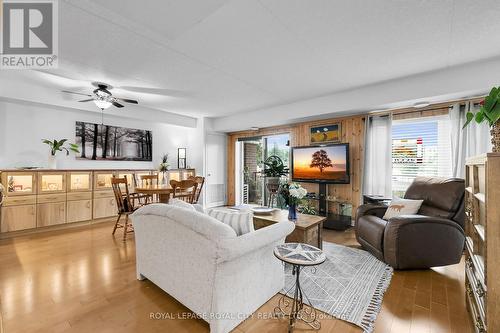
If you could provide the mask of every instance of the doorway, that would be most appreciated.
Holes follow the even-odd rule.
[[[236,142],[235,171],[236,180],[235,185],[236,201],[236,205],[248,204],[264,206],[268,203],[269,194],[265,185],[265,178],[263,174],[263,163],[269,156],[278,156],[288,168],[290,161],[290,144],[289,146],[290,135],[286,133],[277,135],[261,136],[246,138],[241,138]]]

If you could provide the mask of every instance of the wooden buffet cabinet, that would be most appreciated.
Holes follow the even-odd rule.
[[[5,200],[0,210],[0,238],[10,237],[24,231],[39,231],[43,228],[48,230],[56,226],[61,227],[72,225],[102,222],[117,216],[117,208],[111,184],[112,176],[121,177],[126,175],[129,180],[129,190],[133,193],[135,185],[134,178],[139,181],[141,175],[156,173],[158,171],[149,169],[133,170],[40,170],[0,170],[0,181],[5,188]],[[195,169],[180,169],[167,172],[169,179],[181,180],[195,175]]]

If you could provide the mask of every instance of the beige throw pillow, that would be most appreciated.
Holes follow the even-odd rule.
[[[253,218],[253,213],[250,211],[246,211],[232,212],[227,210],[215,209],[211,209],[207,211],[207,215],[208,215],[228,225],[235,231],[238,236],[254,231]]]
[[[392,200],[383,218],[383,219],[388,220],[393,217],[404,215],[410,215],[417,214],[424,200],[418,200],[404,199],[398,198]]]

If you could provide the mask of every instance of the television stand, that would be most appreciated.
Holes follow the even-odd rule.
[[[334,230],[343,231],[351,227],[351,216],[331,213],[328,212],[327,205],[327,184],[323,183],[319,183],[319,193],[318,197],[319,203],[319,215],[327,218],[323,225],[324,228]]]

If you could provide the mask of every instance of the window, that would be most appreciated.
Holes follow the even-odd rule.
[[[397,120],[392,122],[392,187],[393,195],[402,197],[408,187],[416,176],[430,176],[451,177],[452,173],[451,141],[450,136],[450,121],[448,115],[435,116]]]

